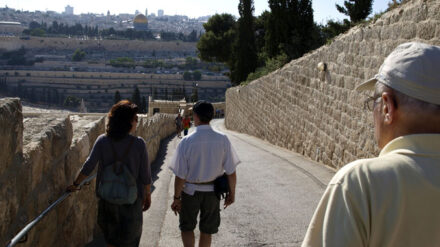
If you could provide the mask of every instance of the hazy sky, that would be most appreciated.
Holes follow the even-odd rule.
[[[137,10],[144,13],[147,8],[149,13],[157,13],[157,9],[163,9],[166,15],[186,15],[192,17],[211,15],[218,13],[229,13],[238,16],[238,12],[237,8],[239,0],[146,0],[142,1],[136,0],[108,1],[98,0],[2,0],[0,8],[6,5],[11,8],[27,10],[39,10],[43,11],[48,10],[52,10],[58,12],[63,12],[66,5],[74,6],[74,14],[87,13],[107,13],[108,9],[112,14],[125,13],[133,13]],[[335,19],[340,20],[344,18],[335,8],[335,3],[342,4],[345,0],[314,0],[313,5],[315,21],[319,23],[325,22],[329,19]],[[268,0],[254,0],[255,10],[254,14],[258,15],[266,9],[268,9]],[[387,3],[392,0],[374,0],[373,9],[373,13],[381,12],[387,8]]]

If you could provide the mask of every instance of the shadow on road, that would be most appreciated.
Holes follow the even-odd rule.
[[[153,194],[155,189],[154,183],[159,179],[158,174],[164,169],[166,169],[164,162],[169,149],[168,146],[173,139],[174,139],[176,135],[174,134],[162,140],[160,144],[160,147],[156,156],[156,158],[151,164],[152,183],[151,190]],[[85,245],[85,247],[105,247],[106,245],[104,237],[100,230],[98,226],[96,227],[99,229],[96,229],[94,239],[90,242]]]
[[[155,188],[154,184],[159,177],[158,176],[158,175],[163,169],[165,158],[168,152],[168,147],[169,143],[173,140],[176,135],[174,134],[162,140],[160,144],[160,148],[159,149],[155,160],[151,163],[152,183],[151,189],[152,193],[154,192]]]

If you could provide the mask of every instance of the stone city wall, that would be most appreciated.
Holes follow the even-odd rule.
[[[228,89],[226,95],[226,128],[250,134],[268,141],[276,145],[295,151],[323,164],[336,168],[356,159],[376,155],[378,151],[374,139],[374,129],[371,112],[363,110],[363,102],[367,96],[354,91],[355,86],[375,75],[386,56],[399,44],[411,41],[419,41],[440,46],[440,2],[433,0],[413,0],[384,14],[370,24],[363,24],[336,38],[333,42],[289,63],[280,69],[247,85]],[[320,62],[327,63],[327,72],[321,72],[317,67]]]
[[[29,113],[23,114],[20,99],[0,99],[0,130],[1,134],[0,165],[0,245],[4,246],[14,235],[64,193],[66,186],[71,183],[87,157],[97,137],[105,131],[105,114],[97,114]],[[28,234],[27,241],[19,246],[59,246],[60,242],[64,246],[82,246],[91,241],[96,230],[97,202],[95,195],[95,180],[89,186],[84,186],[80,192],[73,194],[52,211],[34,228]],[[157,114],[153,117],[141,116],[136,134],[142,136],[147,142],[147,146],[150,162],[155,158],[161,140],[174,133],[174,121],[175,115]]]

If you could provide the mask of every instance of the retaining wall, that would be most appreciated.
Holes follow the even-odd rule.
[[[336,38],[333,42],[289,63],[282,68],[245,86],[230,88],[226,94],[226,118],[225,123],[227,128],[256,136],[279,146],[292,150],[309,157],[314,160],[338,169],[345,164],[358,158],[375,156],[378,152],[374,139],[374,129],[371,112],[363,110],[363,102],[368,95],[355,92],[354,87],[363,81],[375,75],[386,56],[397,46],[402,43],[416,40],[440,46],[440,2],[433,0],[414,0],[384,14],[371,24],[363,24]],[[327,63],[327,72],[321,72],[317,67],[320,62]]]

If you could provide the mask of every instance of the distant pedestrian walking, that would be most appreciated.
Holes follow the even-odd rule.
[[[236,173],[236,166],[240,162],[229,140],[225,134],[213,130],[209,124],[214,114],[214,110],[213,105],[205,101],[198,101],[193,108],[193,117],[196,128],[194,133],[183,138],[179,144],[172,159],[169,167],[175,175],[174,198],[171,208],[175,213],[179,213],[179,226],[183,243],[185,247],[194,246],[195,242],[194,230],[197,223],[197,217],[200,212],[199,226],[200,234],[199,246],[211,246],[211,235],[217,233],[220,222],[220,200],[214,192],[214,180],[226,172],[230,189],[229,194],[226,198],[224,204],[224,209],[235,202]]]
[[[185,137],[188,133],[188,131],[191,125],[191,121],[188,115],[187,115],[183,118],[182,123],[183,123],[184,135]]]
[[[175,121],[177,136],[180,137],[181,137],[182,125],[182,118],[180,113],[179,112],[176,118],[175,117]]]
[[[72,191],[79,190],[79,184],[91,174],[95,167],[99,163],[96,184],[96,192],[99,199],[98,212],[98,223],[103,233],[108,246],[138,246],[142,231],[142,211],[147,211],[151,204],[151,174],[145,142],[142,138],[129,135],[136,130],[138,119],[137,115],[138,107],[129,101],[123,100],[114,105],[108,114],[108,123],[106,127],[106,133],[98,137],[90,154],[77,177],[67,190]]]
[[[378,157],[374,158],[357,160],[341,168],[329,183],[311,221],[302,246],[386,246],[390,247],[411,246],[439,246],[440,242],[440,88],[440,47],[414,42],[399,45],[386,59],[375,76],[357,87],[358,91],[372,90],[374,94],[365,101],[365,106],[373,112],[375,138],[381,151]]]

